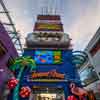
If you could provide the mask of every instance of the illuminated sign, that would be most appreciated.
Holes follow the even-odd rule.
[[[40,78],[45,79],[64,79],[64,74],[56,72],[54,69],[53,71],[47,72],[33,72],[31,76],[31,79],[35,79],[37,78],[40,79],[38,78],[42,79]]]
[[[35,26],[34,31],[63,31],[62,24],[52,23],[36,23]]]
[[[44,29],[45,28],[53,30],[56,29],[57,31],[60,27],[60,25],[56,24],[52,25],[54,24],[40,24],[38,27],[38,29]]]
[[[46,51],[42,50],[44,51],[40,50],[36,50],[34,55],[34,59],[37,64],[61,64],[62,59],[61,58],[61,51],[52,51],[48,50]]]
[[[38,15],[37,20],[60,20],[60,16],[58,15]]]

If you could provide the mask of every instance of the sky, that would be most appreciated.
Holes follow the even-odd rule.
[[[36,20],[37,15],[42,13],[42,10],[40,9],[47,7],[50,9],[53,9],[52,12],[55,12],[55,8],[57,14],[61,15],[62,21],[64,25],[64,32],[69,34],[72,40],[72,42],[74,50],[83,50],[86,46],[90,40],[96,32],[100,25],[100,0],[4,0],[4,2],[9,11],[14,23],[15,23],[16,28],[20,33],[22,45],[23,44],[25,43],[25,38],[27,35],[27,34],[32,32],[33,30],[34,24]]]

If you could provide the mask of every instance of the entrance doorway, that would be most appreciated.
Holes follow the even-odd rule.
[[[64,93],[64,92],[63,88],[55,88],[41,87],[33,87],[33,90],[30,96],[30,99],[28,100],[65,100]]]

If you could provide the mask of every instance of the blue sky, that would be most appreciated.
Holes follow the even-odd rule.
[[[62,21],[64,25],[64,29],[65,33],[68,33],[72,39],[73,48],[76,50],[83,50],[89,41],[95,33],[99,27],[100,25],[100,0],[4,0],[6,7],[8,8],[18,31],[20,31],[21,35],[21,40],[23,44],[25,41],[25,37],[28,35],[26,34],[32,32],[34,24],[34,23],[36,20],[36,16],[39,14],[41,14],[41,8],[47,6],[53,8],[55,8],[56,6],[57,12],[57,13],[61,15]]]

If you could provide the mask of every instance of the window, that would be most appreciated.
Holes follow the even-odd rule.
[[[98,41],[93,47],[90,51],[90,53],[93,57],[96,53],[96,51],[97,53],[99,49],[100,51],[100,38]]]
[[[14,59],[15,58],[11,57],[8,59],[7,66],[7,67],[11,67],[9,66],[13,65],[14,61]]]
[[[88,66],[87,68],[83,70],[80,74],[81,82],[82,80],[82,85],[88,85],[98,80],[98,78],[97,74],[94,69],[93,66]]]
[[[100,71],[98,74],[100,75]]]
[[[7,50],[6,48],[0,40],[0,57],[4,56],[6,54]]]

